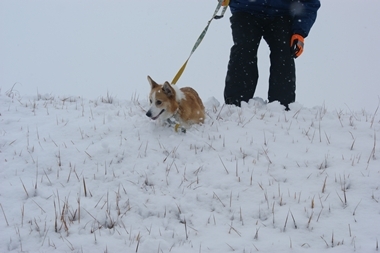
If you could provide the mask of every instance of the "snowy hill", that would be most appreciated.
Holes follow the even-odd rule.
[[[378,32],[380,2],[368,0],[354,1],[339,0],[323,1],[317,20],[306,42],[303,56],[297,59],[297,103],[291,105],[291,111],[285,112],[279,103],[266,104],[259,98],[239,108],[222,104],[223,88],[230,47],[232,43],[228,11],[223,19],[213,22],[204,40],[190,61],[178,85],[194,87],[206,104],[207,118],[204,124],[194,126],[184,134],[159,126],[145,116],[149,86],[145,78],[148,74],[160,81],[170,80],[186,59],[195,41],[211,16],[216,4],[216,0],[191,2],[187,1],[113,1],[91,0],[39,1],[1,0],[0,8],[0,252],[137,252],[141,253],[270,252],[379,252],[380,214],[379,110],[379,92],[380,38]],[[266,98],[268,86],[269,50],[263,41],[258,52],[260,77],[255,96]]]
[[[322,107],[306,108],[293,103],[288,113],[277,103],[265,104],[260,100],[254,100],[240,108],[222,105],[213,97],[205,101],[207,117],[204,125],[196,125],[183,134],[157,125],[144,115],[149,103],[144,99],[119,100],[109,95],[93,100],[70,96],[37,95],[24,97],[11,90],[0,92],[0,202],[1,206],[0,225],[0,252],[221,252],[322,252],[378,252],[380,214],[380,153],[378,148],[380,124],[377,111],[342,112]]]

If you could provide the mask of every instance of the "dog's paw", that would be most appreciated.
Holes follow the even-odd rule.
[[[176,133],[177,132],[186,133],[186,128],[183,126],[173,118],[168,118],[166,121],[166,122],[169,127],[174,129]]]

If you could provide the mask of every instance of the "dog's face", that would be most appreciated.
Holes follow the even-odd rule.
[[[163,121],[173,116],[178,108],[178,104],[176,101],[176,93],[172,86],[167,82],[162,85],[158,84],[148,76],[148,80],[151,86],[151,89],[149,97],[150,103],[151,106],[146,114],[149,117],[154,120],[158,119]]]

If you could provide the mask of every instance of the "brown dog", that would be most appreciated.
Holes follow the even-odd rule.
[[[185,127],[194,124],[203,123],[205,118],[205,109],[201,99],[196,91],[190,87],[186,87],[179,89],[177,87],[166,82],[162,85],[158,84],[148,75],[148,80],[151,86],[151,89],[149,97],[151,106],[146,115],[154,120],[158,119],[163,123],[173,117],[178,122]]]

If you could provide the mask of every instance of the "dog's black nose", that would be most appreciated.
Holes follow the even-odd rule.
[[[148,111],[146,114],[147,117],[151,117],[152,116],[151,111]]]

